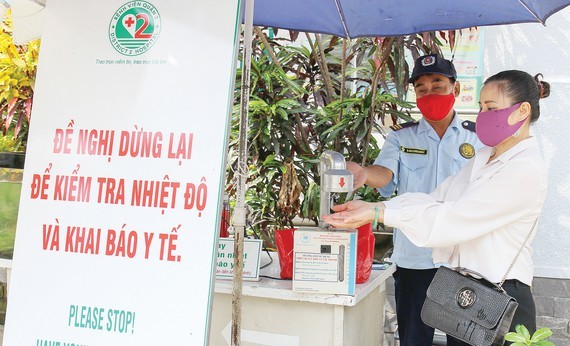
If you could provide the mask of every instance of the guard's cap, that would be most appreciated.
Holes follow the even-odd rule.
[[[440,74],[455,80],[457,79],[457,74],[454,66],[452,62],[446,59],[442,56],[438,54],[432,54],[419,57],[415,62],[411,77],[409,79],[409,83],[413,84],[416,79],[422,75],[427,74]]]

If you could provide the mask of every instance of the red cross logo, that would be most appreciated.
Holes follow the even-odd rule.
[[[125,26],[130,28],[131,26],[131,25],[135,24],[135,22],[131,16],[129,16],[124,22]]]

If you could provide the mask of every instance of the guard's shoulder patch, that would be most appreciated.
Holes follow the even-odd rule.
[[[476,132],[476,123],[472,121],[467,120],[463,120],[462,122],[462,126],[463,128],[472,132]]]
[[[400,124],[397,124],[390,126],[390,129],[394,130],[392,131],[397,131],[401,129],[406,128],[417,125],[420,123],[417,121],[411,121],[409,122],[404,123]]]

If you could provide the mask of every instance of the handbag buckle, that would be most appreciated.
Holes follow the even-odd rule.
[[[460,308],[465,309],[466,309],[472,306],[475,302],[477,298],[477,296],[474,290],[468,287],[465,287],[460,290],[459,291],[456,297],[456,302]]]

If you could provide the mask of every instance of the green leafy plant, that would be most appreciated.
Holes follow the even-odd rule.
[[[31,110],[39,51],[40,41],[36,40],[24,45],[15,45],[12,40],[12,28],[9,9],[1,24],[0,39],[0,129],[3,136],[12,138],[14,150],[23,150],[26,144],[29,124],[31,117]]]
[[[515,329],[516,332],[510,332],[505,335],[505,340],[512,342],[511,346],[555,346],[552,342],[545,340],[553,334],[549,328],[543,328],[539,329],[531,336],[528,330],[525,326],[521,325],[517,325]]]
[[[305,34],[305,42],[301,45],[296,39],[301,33],[289,32],[289,37],[274,37],[272,29],[256,28],[253,45],[249,113],[248,144],[248,173],[246,203],[250,209],[249,219],[254,230],[271,245],[273,230],[293,227],[293,219],[300,218],[316,225],[319,211],[319,157],[324,150],[332,150],[342,153],[349,160],[366,165],[372,164],[380,150],[377,139],[384,131],[381,125],[401,119],[408,121],[412,119],[408,111],[413,105],[404,101],[409,67],[404,54],[408,50],[413,58],[421,54],[439,50],[440,43],[435,32],[396,38],[376,38],[348,40],[332,36]],[[237,163],[241,69],[238,69],[234,111],[232,121],[226,187],[230,200],[234,200]],[[357,191],[358,197],[367,200],[379,200],[380,196],[373,188],[363,187]]]
[[[13,152],[22,151],[24,150],[24,146],[21,138],[18,138],[13,135],[13,131],[10,131],[5,135],[0,136],[0,152]]]

